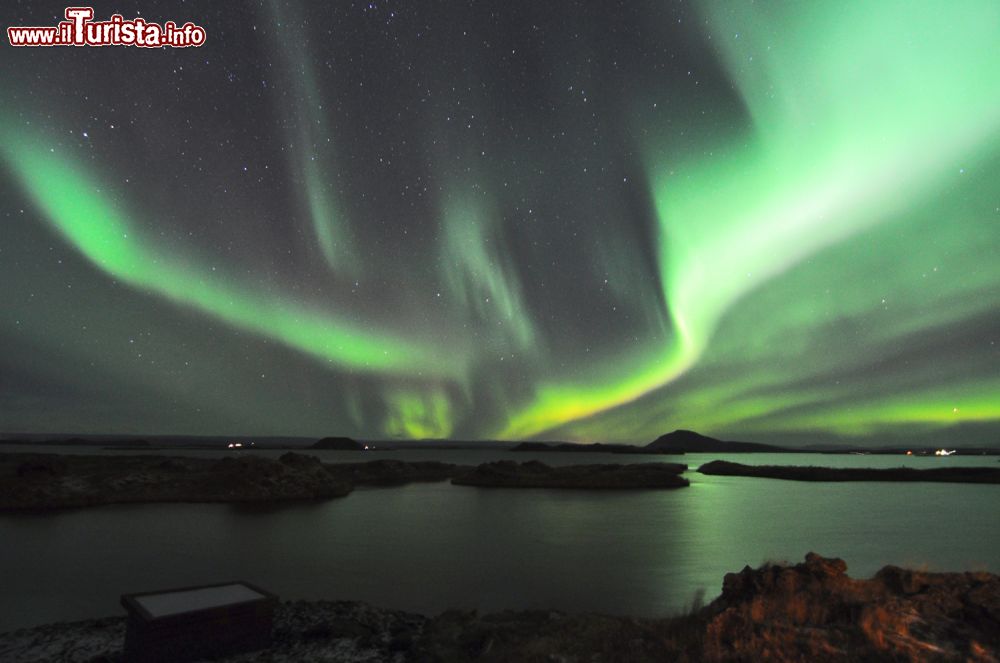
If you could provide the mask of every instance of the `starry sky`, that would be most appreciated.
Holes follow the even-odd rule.
[[[3,48],[0,63],[0,432],[323,436],[644,442],[678,427],[735,439],[783,442],[936,440],[995,445],[1000,425],[1000,3],[985,1],[748,3],[554,0],[403,2],[136,2],[96,3],[95,14],[202,25],[208,40],[200,49]],[[3,2],[2,25],[56,25],[65,3]]]

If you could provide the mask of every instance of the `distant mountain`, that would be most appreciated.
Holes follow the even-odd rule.
[[[309,447],[313,449],[336,450],[348,450],[353,451],[366,449],[365,445],[357,441],[347,437],[327,437],[319,440]]]
[[[688,430],[677,430],[661,436],[649,444],[644,448],[670,452],[787,452],[792,450],[782,447],[771,445],[756,443],[732,441],[725,441],[702,435],[696,432]]]

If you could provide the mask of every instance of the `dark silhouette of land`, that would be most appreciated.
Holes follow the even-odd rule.
[[[697,469],[700,473],[708,475],[737,476],[805,481],[830,482],[861,481],[910,482],[988,483],[993,484],[1000,483],[1000,468],[986,467],[949,467],[925,469],[918,469],[901,467],[893,468],[837,468],[806,466],[755,466],[718,460],[704,464]]]
[[[0,454],[0,511],[75,508],[115,503],[190,502],[275,503],[328,499],[348,495],[357,485],[389,486],[422,481],[442,481],[473,468],[466,466],[429,461],[413,463],[393,460],[381,460],[364,463],[321,463],[317,457],[288,451],[277,459],[245,454],[217,459],[158,456],[118,456],[35,454]]]
[[[331,475],[317,459],[297,454],[288,454],[280,460],[247,455],[217,459],[200,459],[158,456],[118,456],[34,454],[0,454],[0,510],[42,510],[83,507],[114,503],[162,502],[203,502],[268,503],[323,499],[344,496],[352,490],[351,484]]]
[[[910,446],[870,447],[853,444],[810,444],[803,446],[784,446],[752,442],[726,441],[682,429],[668,433],[643,446],[617,443],[599,443],[589,444],[555,441],[522,441],[426,439],[357,440],[344,436],[331,436],[320,439],[300,437],[224,436],[35,434],[0,433],[0,445],[29,445],[41,447],[63,446],[74,447],[99,447],[117,450],[169,451],[175,449],[212,449],[227,448],[229,444],[239,444],[242,450],[258,449],[302,451],[311,448],[319,450],[346,450],[377,449],[383,451],[432,450],[511,450],[519,452],[568,452],[630,454],[737,453],[741,453],[890,454],[934,455],[935,449],[945,446],[957,450],[960,455],[1000,455],[1000,447],[956,445],[944,440],[936,446],[929,446],[925,443]]]
[[[324,437],[313,444],[308,448],[319,450],[338,450],[361,451],[366,449],[365,445],[349,437]]]
[[[729,453],[762,452],[782,453],[800,451],[777,446],[750,442],[725,441],[710,437],[688,430],[676,430],[659,437],[644,448],[651,450],[676,453],[691,452],[708,452]]]
[[[679,474],[686,469],[686,465],[659,463],[612,465],[583,465],[555,468],[536,462],[520,464],[510,461],[484,464],[478,467],[430,461],[411,462],[386,459],[356,463],[322,463],[317,457],[289,451],[277,459],[248,454],[213,459],[143,455],[106,455],[0,454],[0,511],[76,508],[116,503],[187,502],[274,503],[328,499],[345,496],[358,486],[395,486],[412,482],[428,482],[454,479],[454,484],[476,486],[600,489],[665,488],[689,485]]]

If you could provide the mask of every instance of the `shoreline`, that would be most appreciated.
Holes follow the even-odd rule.
[[[1000,468],[986,467],[952,467],[920,469],[903,467],[889,468],[839,468],[812,466],[749,465],[727,461],[715,460],[698,467],[698,473],[714,476],[731,476],[788,480],[807,482],[933,482],[979,484],[1000,484]]]
[[[314,456],[289,451],[277,459],[245,455],[215,459],[202,459],[179,456],[139,455],[106,456],[39,454],[0,454],[0,512],[41,512],[115,504],[187,503],[282,504],[325,500],[349,495],[356,487],[391,487],[417,482],[451,481],[455,486],[602,490],[663,489],[686,487],[689,481],[680,477],[687,465],[666,463],[600,464],[552,467],[536,461],[521,463],[503,461],[472,466],[432,461],[405,461],[384,459],[355,463],[324,463]]]
[[[42,453],[0,453],[0,513],[40,513],[113,504],[169,503],[215,503],[279,505],[332,499],[349,495],[356,487],[393,487],[410,483],[450,481],[452,485],[479,488],[580,490],[597,491],[636,490],[666,490],[690,486],[690,480],[682,475],[690,469],[686,464],[657,462],[566,465],[549,465],[533,459],[522,463],[506,460],[467,465],[434,461],[374,460],[352,463],[324,463],[316,456],[288,451],[277,459],[245,454],[218,458],[154,455],[119,455],[107,456]],[[757,466],[718,460],[702,464],[697,471],[704,475],[781,479],[811,482],[939,482],[1000,485],[1000,467],[893,468],[844,468],[809,466]]]
[[[868,659],[917,660],[995,660],[1000,654],[1000,576],[989,573],[929,573],[886,566],[870,579],[850,579],[844,561],[810,553],[803,564],[768,564],[725,575],[721,595],[706,606],[695,606],[685,615],[655,619],[540,610],[504,611],[490,614],[453,610],[432,617],[350,601],[295,601],[277,605],[273,644],[266,650],[219,659],[226,661],[285,661],[335,658],[339,661],[458,661],[561,660],[565,661],[748,660],[769,656],[776,660],[847,660]],[[0,655],[15,660],[120,661],[126,618],[108,617],[77,622],[50,624],[0,634]]]

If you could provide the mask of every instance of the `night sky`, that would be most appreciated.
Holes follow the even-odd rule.
[[[543,439],[644,442],[677,427],[738,439],[806,444],[830,439],[995,444],[1000,421],[1000,2],[618,2],[507,0],[500,2],[120,2],[95,4],[96,16],[197,23],[208,31],[205,47],[184,49],[11,48],[3,37],[0,75],[0,432],[61,433],[350,436],[364,438]],[[4,2],[3,25],[56,25],[66,3]]]

